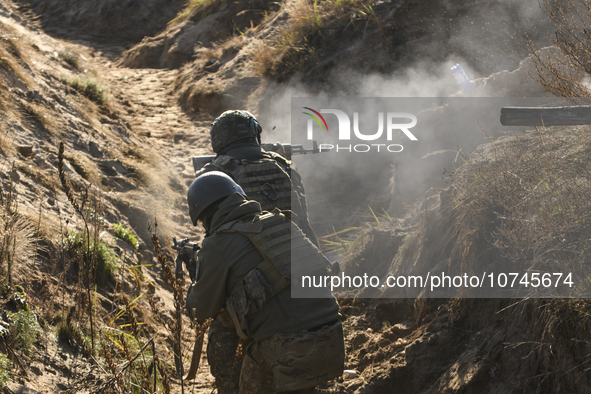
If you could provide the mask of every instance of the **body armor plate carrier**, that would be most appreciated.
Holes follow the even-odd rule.
[[[271,298],[290,285],[292,274],[297,277],[326,271],[328,260],[320,251],[304,234],[300,228],[289,219],[290,212],[276,209],[272,212],[258,215],[249,223],[237,221],[227,223],[216,232],[237,232],[246,236],[252,242],[264,259],[257,267],[247,273],[242,280],[235,285],[226,303],[226,309],[234,322],[239,336],[244,339],[248,339],[250,335],[248,323],[249,317],[260,311]]]
[[[266,152],[270,157],[254,161],[244,160],[240,161],[230,156],[221,155],[216,157],[211,164],[230,174],[241,187],[249,198],[260,203],[262,211],[271,211],[276,208],[292,211],[295,215],[294,221],[298,224],[300,228],[305,228],[300,221],[307,221],[307,210],[304,198],[292,184],[290,172],[290,161],[277,154]]]

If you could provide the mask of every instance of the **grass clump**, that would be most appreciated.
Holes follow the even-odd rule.
[[[134,232],[125,225],[126,224],[120,223],[113,223],[112,226],[114,233],[115,237],[120,240],[125,242],[137,249],[139,248],[139,242],[133,233]]]
[[[9,172],[9,180],[0,184],[0,285],[11,287],[12,278],[14,267],[27,264],[34,255],[33,237],[34,231],[31,224],[27,218],[19,212],[16,196],[15,185],[12,180],[17,170],[14,164]]]
[[[37,339],[40,329],[36,315],[31,311],[23,309],[15,313],[7,312],[8,318],[12,321],[10,330],[12,336],[18,343],[24,354],[28,356],[31,355],[33,346]]]
[[[588,126],[563,128],[541,129],[535,134],[519,137],[512,141],[493,144],[493,154],[488,156],[478,165],[470,165],[470,174],[462,187],[456,207],[465,212],[466,228],[479,229],[487,234],[478,238],[486,238],[510,260],[532,272],[570,272],[584,274],[588,264],[588,257],[591,252],[591,220],[589,216],[591,209],[591,149]],[[472,230],[467,232],[466,243],[477,238]]]
[[[74,78],[74,79],[67,81],[70,86],[82,94],[89,99],[99,104],[105,104],[107,100],[106,90],[96,79],[92,78]]]
[[[261,43],[253,55],[256,69],[263,75],[282,81],[288,78],[296,72],[305,72],[317,66],[321,57],[320,49],[329,41],[334,46],[334,38],[342,39],[345,31],[351,28],[356,35],[365,34],[370,24],[379,26],[379,18],[370,4],[365,4],[360,0],[329,0],[320,2],[316,0],[289,0],[282,5],[283,9],[289,16],[288,22],[281,32],[269,42]],[[361,22],[359,29],[356,22]]]
[[[0,389],[3,389],[10,378],[9,370],[12,369],[12,363],[8,358],[6,355],[0,353]]]
[[[26,54],[26,50],[23,51],[22,44],[23,40],[19,39],[20,34],[14,29],[4,24],[0,24],[0,69],[12,74],[18,78],[28,86],[34,86],[35,84],[27,70],[29,61],[25,58],[23,58],[23,54]]]
[[[79,55],[71,51],[65,51],[59,53],[60,58],[66,63],[76,70],[80,70]]]
[[[168,23],[172,24],[177,22],[188,18],[192,15],[195,10],[211,2],[211,0],[188,0],[186,7],[181,11],[177,15],[173,20]]]
[[[75,231],[70,231],[64,241],[64,247],[70,254],[75,262],[84,261],[87,256],[90,259],[95,259],[96,265],[96,276],[98,280],[103,282],[113,278],[118,271],[117,262],[117,257],[114,251],[105,243],[101,241],[95,243],[92,239],[89,244],[89,250],[87,250],[88,244],[85,235]]]

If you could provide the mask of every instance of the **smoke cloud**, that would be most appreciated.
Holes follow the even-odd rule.
[[[367,103],[361,97],[385,97],[408,98],[406,105],[423,123],[417,126],[418,141],[403,141],[404,151],[399,154],[330,152],[318,155],[294,157],[306,188],[312,225],[320,235],[358,222],[364,217],[370,217],[368,205],[375,211],[387,211],[390,215],[402,217],[406,206],[415,202],[431,189],[448,187],[447,176],[460,162],[459,155],[469,155],[481,142],[507,132],[499,123],[499,108],[509,100],[482,99],[477,103],[469,97],[544,95],[536,81],[529,76],[530,70],[515,74],[529,90],[520,86],[499,88],[505,75],[519,67],[519,63],[528,56],[525,32],[540,46],[548,44],[547,34],[553,32],[553,27],[535,1],[500,0],[495,2],[478,2],[474,4],[446,4],[449,20],[442,14],[422,37],[402,44],[413,58],[398,59],[398,63],[408,65],[389,74],[365,74],[342,66],[330,75],[330,86],[340,87],[330,91],[315,91],[305,84],[294,81],[288,86],[268,86],[266,99],[261,103],[258,114],[264,129],[264,142],[301,142],[302,130],[292,130],[287,119],[299,116],[302,111],[292,108],[292,99],[300,97],[309,98],[308,102],[321,102],[321,108],[337,108],[344,103],[340,97],[331,100],[331,96],[359,97],[357,106]],[[370,108],[359,108],[361,129],[367,134],[377,129],[377,110]],[[458,62],[472,81],[472,91],[462,91],[449,69]],[[314,132],[319,143],[335,142],[335,134],[330,137]],[[495,72],[497,85],[489,84],[484,88],[484,78]],[[334,115],[326,115],[333,123],[328,129],[336,129]],[[464,97],[452,103],[439,98]],[[416,102],[410,98],[426,98]]]

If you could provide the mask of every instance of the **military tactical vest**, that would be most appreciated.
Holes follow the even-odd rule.
[[[290,285],[293,271],[294,276],[324,272],[329,262],[316,246],[307,238],[299,227],[289,219],[290,212],[284,212],[276,208],[273,212],[257,215],[252,222],[244,222],[236,221],[227,223],[215,232],[236,232],[247,236],[264,259],[257,267],[247,273],[242,280],[235,285],[226,303],[226,309],[230,315],[236,327],[238,335],[244,339],[249,339],[250,333],[248,323],[251,316],[259,312],[270,299]]]
[[[291,162],[279,155],[272,153],[267,153],[270,157],[254,161],[246,160],[240,161],[230,156],[222,155],[216,157],[211,164],[230,174],[238,184],[242,187],[248,198],[259,202],[263,211],[271,211],[276,208],[283,210],[290,210],[296,215],[295,222],[299,224],[301,220],[307,220],[307,213],[303,201],[303,196],[300,196],[292,185],[289,169]]]

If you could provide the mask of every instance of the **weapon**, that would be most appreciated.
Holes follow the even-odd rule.
[[[202,331],[197,335],[194,347],[189,371],[184,380],[193,380],[195,379],[200,362],[205,332],[207,331],[208,323],[207,327],[203,327]]]
[[[299,154],[304,155],[309,153],[311,154],[315,154],[320,152],[316,141],[313,141],[313,149],[305,149],[303,145],[299,144],[291,145],[293,144],[273,143],[264,143],[260,145],[265,151],[277,153],[285,157],[286,159],[291,160],[292,155],[297,155]],[[197,172],[207,164],[213,161],[218,156],[214,155],[206,155],[204,156],[193,156],[192,161],[195,172]]]
[[[501,108],[501,124],[504,126],[552,126],[575,125],[580,125],[591,124],[591,106],[571,106],[569,107],[505,107]]]
[[[190,242],[188,238],[182,239],[178,241],[173,236],[173,243],[172,248],[177,250],[178,254],[176,260],[175,276],[178,278],[182,276],[182,262],[186,260],[190,263],[186,263],[189,274],[192,281],[195,277],[195,275],[197,270],[196,263],[194,259],[194,253],[200,249],[199,244],[192,242]]]

